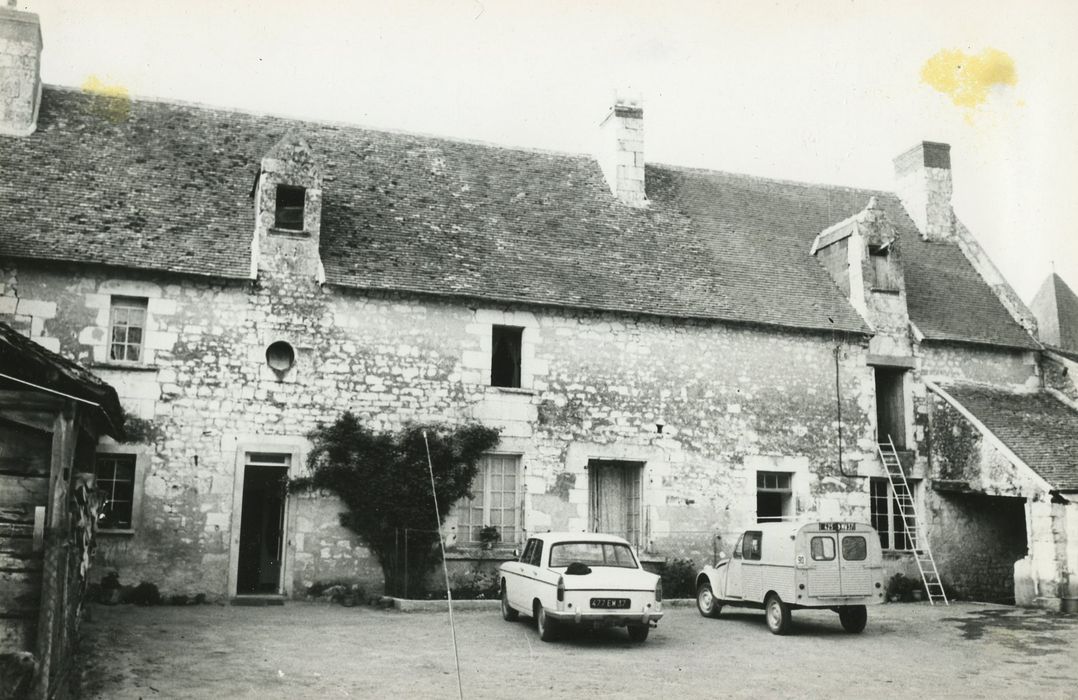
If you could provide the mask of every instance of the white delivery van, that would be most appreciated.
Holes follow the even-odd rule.
[[[866,606],[882,603],[884,599],[882,552],[877,532],[870,525],[853,522],[816,522],[802,523],[777,522],[759,524],[741,534],[729,558],[723,553],[713,565],[706,566],[697,576],[697,603],[700,614],[716,618],[724,605],[765,609],[768,627],[775,635],[789,632],[791,610],[805,608],[828,608],[838,613],[843,627],[847,632],[860,633],[868,621]]]

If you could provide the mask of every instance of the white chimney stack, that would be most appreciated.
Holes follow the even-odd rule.
[[[14,10],[11,3],[8,7],[0,7],[0,135],[17,136],[27,136],[35,131],[41,94],[40,59],[42,44],[39,20],[36,14]]]
[[[924,141],[894,159],[896,179],[896,190],[907,212],[916,224],[924,240],[943,242],[953,241],[955,234],[955,222],[951,203],[952,187],[950,148],[949,144]]]
[[[618,95],[610,112],[600,125],[601,141],[598,159],[602,171],[613,194],[624,203],[636,207],[646,207],[643,114],[641,99]]]

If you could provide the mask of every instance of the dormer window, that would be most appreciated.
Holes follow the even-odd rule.
[[[276,185],[276,206],[274,228],[292,231],[304,231],[304,211],[306,192],[305,188],[287,185]]]

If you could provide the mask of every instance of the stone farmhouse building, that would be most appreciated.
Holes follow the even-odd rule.
[[[303,471],[309,431],[351,409],[373,428],[392,429],[411,421],[480,422],[502,429],[501,445],[483,463],[470,500],[453,509],[444,528],[458,572],[503,558],[526,533],[559,528],[624,534],[649,562],[690,556],[700,565],[754,522],[778,518],[857,519],[877,527],[892,570],[915,571],[909,541],[876,447],[890,437],[904,463],[944,582],[963,597],[1059,607],[1078,596],[1078,469],[1073,352],[1046,348],[1036,337],[1036,321],[952,211],[950,152],[946,144],[923,142],[896,157],[894,191],[799,183],[646,162],[641,105],[616,103],[601,125],[606,147],[598,156],[541,152],[148,100],[115,98],[40,84],[41,35],[36,16],[0,9],[0,320],[115,386],[128,416],[128,442],[101,441],[92,468],[109,500],[96,570],[116,570],[124,582],[151,581],[166,594],[298,594],[314,582],[346,579],[381,586],[381,570],[368,550],[337,523],[339,505],[331,496],[286,494],[280,484]],[[501,542],[490,552],[480,546],[483,526],[497,527]]]

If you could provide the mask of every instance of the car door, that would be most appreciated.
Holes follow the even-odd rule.
[[[506,572],[506,597],[511,605],[515,607],[521,607],[524,599],[524,589],[527,585],[527,580],[524,575],[524,563],[534,548],[536,542],[535,538],[530,538],[524,546],[524,550],[515,562],[508,562],[502,565],[502,569]]]
[[[723,598],[738,599],[742,598],[742,577],[743,557],[742,550],[744,538],[744,533],[738,540],[732,552],[725,579],[724,589],[720,596]]]
[[[512,606],[526,610],[530,609],[530,602],[534,594],[530,592],[534,585],[534,576],[528,572],[534,568],[530,563],[537,551],[541,549],[541,541],[535,538],[529,538],[518,561],[510,563],[506,567],[512,575],[511,580],[507,580],[507,597]]]

